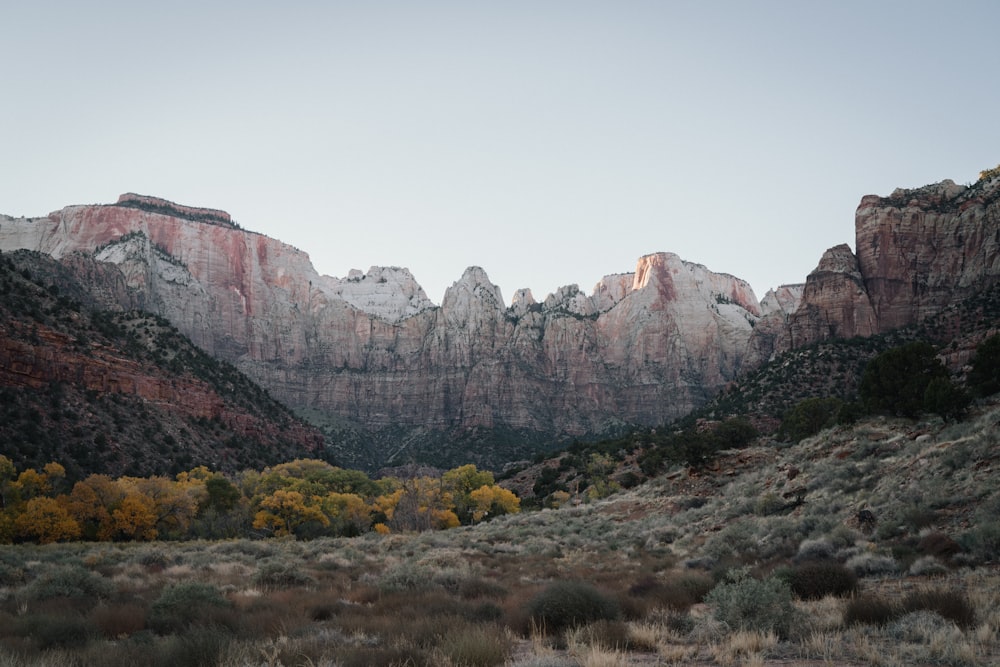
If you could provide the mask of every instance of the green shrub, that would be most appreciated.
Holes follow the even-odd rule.
[[[863,553],[852,557],[846,562],[846,567],[853,571],[858,577],[876,576],[896,573],[899,568],[897,562],[891,557],[868,553]]]
[[[231,606],[216,587],[209,584],[198,582],[184,582],[167,586],[153,603],[150,610],[149,624],[152,629],[164,633],[180,631],[198,623],[211,624],[217,617],[214,611],[227,609]]]
[[[947,573],[948,569],[936,556],[924,556],[915,560],[909,567],[908,572],[911,576],[922,576],[926,577],[939,576]]]
[[[617,620],[620,615],[620,610],[616,602],[586,582],[554,582],[538,593],[527,605],[529,617],[536,626],[547,632],[557,632],[566,628],[575,627],[598,620]]]
[[[31,638],[38,649],[67,648],[78,648],[84,646],[98,635],[93,625],[84,618],[74,614],[39,614],[21,617],[17,619],[15,633],[20,636]]]
[[[852,594],[858,587],[857,577],[853,572],[838,562],[808,562],[789,571],[788,580],[793,592],[803,599],[820,599],[828,595],[842,597]]]
[[[994,562],[1000,558],[1000,521],[994,520],[986,520],[974,526],[960,536],[958,541],[962,547],[980,562]]]
[[[315,583],[315,578],[302,571],[300,563],[293,563],[281,558],[271,558],[262,562],[252,579],[254,585],[264,588],[276,589],[308,586]]]
[[[43,573],[26,588],[27,598],[35,600],[41,600],[62,597],[81,599],[91,598],[96,603],[98,599],[106,598],[113,594],[114,590],[112,583],[100,575],[78,565],[66,565],[56,567]]]
[[[987,396],[1000,392],[1000,334],[996,334],[985,340],[977,347],[976,353],[971,360],[971,369],[967,377],[967,382],[971,390],[980,396]]]
[[[946,419],[956,419],[964,413],[971,402],[971,398],[965,390],[956,384],[949,377],[936,377],[929,382],[924,393],[924,410],[937,414]]]
[[[744,567],[727,573],[727,581],[716,586],[706,597],[706,602],[713,606],[716,619],[726,624],[733,630],[773,631],[783,637],[787,637],[791,629],[795,616],[795,610],[792,600],[792,591],[786,582],[773,577],[762,580],[752,578]]]
[[[785,413],[777,434],[778,438],[795,442],[819,433],[822,429],[834,426],[844,402],[836,398],[810,398],[802,401]]]
[[[948,371],[936,356],[934,348],[928,343],[918,341],[885,351],[870,361],[866,367],[858,390],[869,412],[911,417],[916,417],[926,409],[925,396],[928,387],[935,378],[948,379]]]
[[[836,552],[836,548],[830,539],[824,538],[804,539],[799,545],[795,560],[800,562],[829,560],[833,558]]]

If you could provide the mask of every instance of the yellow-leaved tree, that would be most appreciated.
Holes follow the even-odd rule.
[[[144,541],[156,539],[158,532],[156,528],[157,519],[155,503],[152,499],[136,490],[127,493],[120,503],[119,507],[112,512],[113,529],[115,537],[127,540]]]
[[[520,499],[511,491],[498,485],[484,486],[469,493],[472,504],[472,522],[479,522],[486,518],[520,512]]]
[[[301,492],[279,489],[260,500],[259,509],[254,516],[253,527],[258,530],[268,531],[277,536],[295,535],[297,531],[306,529],[312,521],[320,527],[329,526],[329,520],[316,503],[316,498],[307,499]]]
[[[21,539],[35,541],[45,544],[66,540],[78,539],[81,534],[80,526],[59,500],[42,496],[30,499],[14,520],[14,528],[16,536]]]

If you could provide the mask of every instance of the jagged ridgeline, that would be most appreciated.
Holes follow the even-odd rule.
[[[987,292],[1000,280],[1000,176],[988,169],[977,183],[965,187],[948,181],[882,196],[863,196],[856,212],[854,250],[845,243],[827,251],[803,284],[782,285],[759,301],[746,282],[662,251],[639,258],[634,272],[607,275],[588,293],[569,285],[537,302],[529,290],[518,290],[509,306],[481,267],[470,267],[447,291],[440,306],[431,302],[406,268],[375,267],[340,278],[318,275],[305,253],[276,240],[226,224],[227,214],[130,194],[114,205],[69,206],[42,219],[0,217],[0,249],[30,248],[47,253],[70,267],[92,293],[162,317],[212,357],[228,362],[324,431],[327,451],[341,465],[371,470],[414,461],[446,467],[469,463],[493,470],[534,453],[668,423],[704,406],[723,390],[746,385],[750,374],[781,358],[781,364],[766,371],[773,379],[796,372],[787,355],[815,346],[828,357],[814,376],[827,393],[850,386],[876,337],[929,320],[953,305]],[[761,420],[776,420],[798,392],[749,399]]]
[[[161,317],[133,310],[103,310],[92,293],[75,279],[67,266],[37,252],[19,251],[0,255],[0,439],[2,450],[20,469],[59,460],[73,479],[91,473],[146,475],[178,472],[202,464],[221,470],[257,468],[302,456],[321,456],[321,436],[234,367],[203,352]],[[102,268],[91,261],[93,272]]]

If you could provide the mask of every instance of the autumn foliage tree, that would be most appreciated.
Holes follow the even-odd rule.
[[[29,541],[44,543],[76,539],[106,541],[235,537],[248,535],[307,538],[323,536],[354,536],[367,532],[438,530],[477,522],[520,510],[520,501],[514,493],[495,484],[493,474],[469,464],[430,478],[372,480],[361,471],[345,470],[320,460],[299,459],[260,471],[247,471],[232,479],[201,466],[169,478],[162,476],[113,478],[95,473],[68,487],[63,466],[55,463],[18,472],[8,458],[0,456],[0,542]]]

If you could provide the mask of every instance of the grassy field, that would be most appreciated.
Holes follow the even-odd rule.
[[[641,665],[1000,665],[1000,507],[996,463],[1000,442],[1000,406],[991,404],[960,424],[874,419],[824,433],[795,445],[765,445],[726,453],[705,472],[678,468],[642,485],[597,501],[501,517],[483,524],[443,531],[312,540],[30,545],[0,546],[0,666],[31,665],[310,665],[511,665],[519,667]]]

